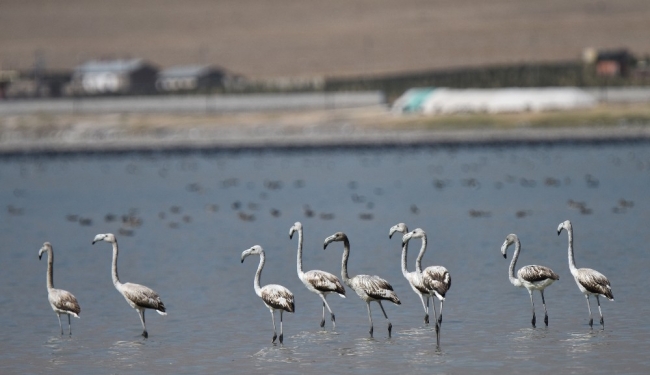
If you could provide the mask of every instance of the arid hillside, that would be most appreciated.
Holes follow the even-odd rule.
[[[70,68],[85,60],[106,57],[143,57],[163,67],[179,64],[211,63],[251,77],[343,75],[408,71],[436,68],[533,61],[578,59],[584,47],[611,48],[626,47],[639,56],[650,52],[650,2],[646,0],[544,0],[456,0],[452,1],[412,0],[389,1],[383,0],[340,1],[298,0],[253,1],[249,0],[117,0],[109,1],[87,0],[5,0],[0,2],[0,69],[33,67],[36,54],[42,56],[48,68]]]

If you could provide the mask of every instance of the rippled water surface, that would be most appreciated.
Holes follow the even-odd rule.
[[[0,319],[0,373],[151,373],[164,374],[217,372],[305,374],[356,373],[520,373],[527,371],[574,373],[646,373],[650,366],[648,281],[650,208],[647,197],[650,186],[650,147],[646,144],[555,146],[279,151],[19,157],[0,159]],[[345,231],[351,240],[350,274],[377,274],[392,283],[403,305],[383,304],[394,328],[390,339],[378,305],[372,304],[376,335],[369,337],[366,306],[349,288],[346,300],[333,295],[327,299],[337,316],[337,327],[320,329],[321,300],[305,288],[296,276],[296,238],[289,240],[289,228],[299,220],[305,228],[304,270],[321,269],[340,275],[341,243],[331,243],[324,252],[323,239],[337,231]],[[426,230],[429,238],[423,265],[444,264],[454,280],[445,305],[440,348],[436,348],[434,328],[423,324],[422,305],[400,272],[401,240],[388,238],[389,227],[399,222]],[[508,261],[501,256],[500,247],[508,233],[518,234],[523,246],[518,265],[545,264],[561,276],[545,293],[551,326],[543,327],[543,310],[539,294],[534,294],[540,327],[532,328],[528,292],[512,286],[507,279]],[[573,221],[577,266],[597,269],[611,280],[616,301],[601,300],[606,326],[589,328],[586,302],[568,271],[566,234],[556,235],[557,225],[568,218]],[[90,245],[96,233],[115,233],[120,244],[119,274],[122,281],[144,284],[159,292],[169,312],[165,318],[150,311],[146,314],[149,339],[142,339],[139,318],[110,283],[111,246],[103,242]],[[252,289],[258,258],[250,257],[241,265],[240,252],[256,244],[264,246],[267,258],[261,284],[280,283],[295,293],[296,314],[284,314],[284,345],[271,344],[271,315]],[[47,301],[45,278],[47,262],[36,257],[44,240],[54,244],[54,286],[74,293],[82,308],[81,319],[73,319],[73,336],[60,336],[57,320]],[[408,268],[413,267],[420,240],[412,240]]]

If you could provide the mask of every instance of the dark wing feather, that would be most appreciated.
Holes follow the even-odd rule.
[[[527,281],[532,283],[535,282],[546,280],[546,279],[559,280],[559,275],[554,272],[549,268],[544,266],[534,265],[530,265],[521,268],[518,272],[518,276]]]
[[[353,278],[354,283],[359,287],[370,297],[377,300],[388,300],[399,305],[401,302],[394,291],[392,286],[385,280],[377,276],[359,275]]]
[[[578,280],[585,289],[591,293],[603,295],[608,299],[613,300],[614,298],[610,283],[608,279],[602,274],[597,271],[590,269],[583,268],[578,270]]]
[[[271,284],[263,287],[261,291],[261,297],[266,304],[271,307],[275,309],[282,310],[293,313],[295,310],[294,296],[288,289],[284,287],[279,285]]]
[[[134,303],[139,307],[157,310],[161,312],[166,312],[165,306],[157,293],[148,287],[142,285],[130,283],[126,283],[122,285],[122,289],[124,296]]]
[[[332,274],[324,271],[314,270],[304,273],[304,279],[310,283],[314,288],[322,292],[334,292],[345,296],[345,290],[342,284],[338,278]]]
[[[58,289],[53,289],[50,293],[49,297],[50,303],[60,310],[72,312],[78,315],[80,314],[80,307],[75,297],[69,292],[64,290]]]
[[[431,266],[426,268],[423,272],[423,283],[425,287],[429,290],[434,290],[444,298],[446,293],[450,289],[451,285],[451,278],[450,274],[447,269],[441,266]]]

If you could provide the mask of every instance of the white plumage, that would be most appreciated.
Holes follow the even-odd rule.
[[[559,280],[559,276],[548,267],[536,265],[531,265],[525,266],[518,270],[516,278],[514,274],[514,269],[520,253],[521,245],[518,237],[514,234],[509,234],[506,238],[501,248],[501,252],[504,258],[508,258],[506,252],[508,247],[515,242],[515,251],[509,269],[509,279],[512,284],[517,287],[522,287],[527,289],[529,293],[532,307],[532,318],[531,322],[534,328],[536,324],[536,320],[533,297],[532,294],[533,290],[538,290],[542,298],[545,314],[544,322],[548,327],[548,318],[547,309],[545,304],[544,289],[553,283],[554,281]]]
[[[39,260],[40,260],[44,252],[48,252],[47,282],[48,300],[52,308],[57,315],[61,332],[63,335],[62,323],[61,325],[60,315],[65,313],[68,317],[69,327],[69,333],[71,336],[71,322],[70,315],[79,318],[80,308],[76,298],[68,291],[60,289],[55,289],[53,286],[53,250],[52,246],[49,242],[45,242],[39,252]]]
[[[138,312],[143,328],[143,335],[146,339],[148,335],[145,323],[145,309],[152,309],[161,315],[167,315],[165,306],[157,293],[151,289],[142,285],[131,283],[121,283],[118,276],[117,269],[118,247],[116,238],[112,233],[100,234],[96,235],[92,243],[93,244],[99,241],[111,242],[113,250],[112,271],[112,278],[114,286],[123,296],[129,305]]]
[[[345,290],[339,279],[332,274],[324,271],[314,270],[303,272],[302,258],[303,244],[303,228],[301,222],[296,222],[290,229],[289,235],[291,240],[294,232],[298,232],[297,268],[298,277],[310,291],[319,295],[323,303],[323,313],[320,325],[323,328],[325,324],[325,307],[330,313],[333,326],[335,328],[335,316],[326,301],[326,296],[331,293],[336,293],[345,299]]]
[[[351,278],[348,275],[347,264],[349,256],[350,246],[348,238],[343,232],[338,232],[328,237],[324,240],[324,250],[329,243],[336,241],[344,243],[344,252],[342,258],[342,264],[341,275],[344,283],[355,291],[359,297],[367,303],[367,307],[370,324],[370,335],[373,336],[373,326],[370,306],[370,302],[375,301],[378,303],[388,323],[388,331],[389,337],[391,336],[392,326],[386,314],[381,302],[383,300],[387,300],[399,305],[401,303],[391,285],[385,280],[377,276],[363,275],[358,275]]]
[[[576,268],[574,257],[573,242],[573,233],[571,221],[567,220],[558,225],[557,232],[559,236],[563,228],[566,229],[568,234],[568,258],[570,270],[580,290],[586,297],[589,313],[589,325],[593,326],[593,320],[589,300],[589,296],[593,294],[596,298],[600,315],[600,322],[604,329],[604,320],[599,300],[599,296],[603,296],[614,302],[614,298],[610,282],[604,275],[597,271],[587,268]]]
[[[277,337],[274,313],[275,309],[280,311],[280,332],[279,341],[283,344],[283,310],[294,314],[295,310],[294,295],[286,288],[280,285],[275,284],[271,284],[261,287],[260,282],[261,273],[265,263],[265,253],[261,246],[256,245],[242,252],[241,257],[242,264],[245,258],[251,255],[260,255],[260,261],[254,279],[254,289],[257,295],[262,298],[263,302],[271,312],[274,332],[272,342],[275,342]]]

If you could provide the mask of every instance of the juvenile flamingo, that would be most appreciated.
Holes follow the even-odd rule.
[[[593,320],[589,300],[589,295],[595,295],[597,302],[600,315],[600,322],[604,330],[604,320],[599,300],[599,296],[603,296],[614,302],[614,298],[610,282],[604,275],[592,269],[586,268],[576,268],[574,257],[573,242],[573,233],[571,221],[567,220],[558,225],[557,232],[559,236],[563,228],[566,229],[568,234],[568,258],[570,270],[580,290],[586,297],[589,313],[589,325],[593,327]]]
[[[165,306],[157,293],[151,289],[142,285],[131,283],[121,283],[118,277],[117,269],[118,247],[116,237],[111,233],[106,234],[97,234],[92,242],[93,246],[97,241],[104,241],[112,244],[113,251],[112,270],[112,278],[114,286],[123,296],[129,305],[138,312],[143,328],[142,336],[148,339],[148,334],[145,323],[145,309],[152,309],[163,316],[167,315]]]
[[[294,295],[286,288],[280,285],[274,284],[270,284],[263,287],[260,286],[260,278],[265,262],[265,254],[263,249],[260,245],[256,245],[242,252],[241,257],[242,264],[245,258],[251,255],[260,255],[260,261],[254,279],[254,288],[255,292],[263,301],[272,314],[272,319],[274,332],[272,340],[272,344],[276,340],[277,336],[274,314],[275,309],[280,311],[280,331],[279,342],[283,344],[283,310],[291,313],[295,313]]]
[[[506,238],[501,248],[501,252],[504,258],[507,258],[506,251],[511,244],[515,243],[515,251],[509,267],[509,279],[512,284],[517,287],[522,287],[527,289],[529,293],[532,307],[532,318],[531,323],[535,328],[536,320],[533,297],[532,292],[537,289],[541,295],[545,313],[544,321],[546,326],[548,326],[548,316],[544,296],[544,289],[552,284],[554,281],[559,280],[559,276],[548,267],[536,265],[530,265],[520,268],[515,278],[514,269],[520,253],[521,245],[518,237],[514,234],[509,234]]]
[[[332,274],[324,271],[314,270],[303,272],[302,256],[303,246],[303,228],[301,222],[296,222],[290,229],[289,235],[291,240],[294,232],[298,231],[297,269],[298,276],[308,290],[319,295],[323,303],[323,313],[320,325],[323,328],[325,324],[325,307],[330,313],[333,326],[335,329],[335,316],[326,301],[326,296],[331,293],[337,293],[340,297],[345,298],[345,290],[339,279]]]
[[[378,303],[388,323],[388,334],[391,338],[392,325],[387,316],[381,302],[383,300],[388,300],[400,306],[401,303],[391,285],[385,280],[377,276],[362,275],[358,275],[351,278],[348,275],[347,264],[349,256],[350,248],[348,237],[343,232],[338,232],[324,239],[324,250],[329,243],[336,241],[344,243],[344,252],[342,258],[341,276],[344,283],[355,291],[360,298],[366,302],[370,326],[369,332],[371,337],[373,336],[373,325],[371,313],[370,302],[375,301]]]
[[[39,260],[40,260],[44,252],[48,252],[47,282],[48,300],[52,308],[57,315],[59,322],[61,334],[63,334],[62,324],[60,318],[61,314],[65,314],[68,316],[69,328],[69,335],[71,335],[71,322],[70,315],[79,318],[80,308],[76,298],[70,292],[60,289],[55,289],[53,286],[53,250],[52,246],[49,242],[45,242],[39,252]]]
[[[423,283],[422,277],[422,273],[417,271],[409,272],[407,269],[408,240],[402,242],[402,251],[401,268],[403,276],[406,278],[414,292],[418,295],[421,300],[425,312],[424,321],[425,324],[429,324],[429,301],[430,295],[429,290],[427,290]],[[390,228],[389,235],[389,240],[396,231],[404,234],[408,233],[408,228],[404,223],[400,223]],[[424,302],[426,297],[426,303]]]
[[[440,343],[440,329],[442,321],[442,313],[446,294],[451,285],[451,278],[450,274],[444,266],[429,266],[423,272],[421,262],[427,247],[427,237],[425,232],[420,228],[418,228],[404,235],[402,240],[404,247],[413,238],[422,238],[422,244],[419,255],[416,260],[416,272],[420,274],[422,279],[422,284],[426,290],[428,290],[431,298],[435,297],[440,300],[440,315],[436,315],[435,302],[432,302],[434,310],[434,316],[436,320],[436,336],[438,344]],[[428,306],[428,297],[427,299],[427,308]]]

